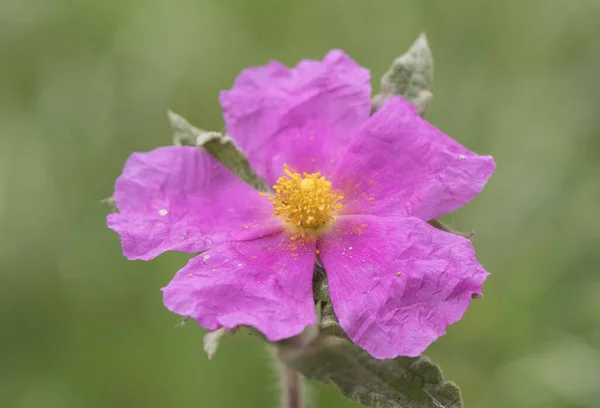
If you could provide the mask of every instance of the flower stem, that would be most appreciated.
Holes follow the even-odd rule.
[[[281,370],[282,376],[282,391],[281,408],[303,408],[302,382],[302,377],[298,372],[291,369],[282,364]]]

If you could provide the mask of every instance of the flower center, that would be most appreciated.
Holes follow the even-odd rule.
[[[343,206],[339,203],[344,197],[332,191],[332,184],[319,173],[305,173],[301,174],[290,171],[288,167],[284,165],[285,176],[279,178],[273,188],[276,192],[276,196],[268,198],[274,206],[274,215],[280,216],[283,220],[302,229],[318,229],[328,222],[334,219],[333,213]]]

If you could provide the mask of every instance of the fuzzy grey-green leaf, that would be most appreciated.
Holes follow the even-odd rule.
[[[183,117],[169,110],[168,116],[174,132],[174,143],[180,145],[195,146],[203,148],[210,154],[222,163],[241,179],[259,191],[266,192],[270,192],[271,190],[266,181],[255,173],[243,152],[238,148],[231,137],[222,134],[218,132],[207,131],[199,129],[193,126]]]
[[[432,220],[428,221],[429,224],[440,230],[464,237],[468,239],[472,238],[475,234],[475,232],[473,231],[466,233],[455,230],[450,226],[437,219]]]
[[[309,347],[297,348],[290,346],[279,347],[279,356],[288,366],[300,372],[308,378],[325,383],[334,383],[345,396],[370,407],[393,408],[459,408],[463,407],[459,388],[454,383],[444,380],[440,368],[426,357],[399,357],[394,359],[382,360],[375,359],[366,352],[348,341],[331,336],[321,334]]]
[[[224,328],[222,328],[212,331],[206,334],[203,339],[204,348],[209,360],[215,355],[220,342],[224,338],[234,333],[234,331],[228,330]]]
[[[320,304],[320,314],[319,324],[322,329],[340,338],[348,338],[341,327],[333,309],[328,289],[328,282],[325,270],[321,265],[317,264],[315,266],[313,277],[313,297],[315,301]]]
[[[111,213],[118,212],[118,209],[117,209],[115,200],[113,196],[111,196],[101,200],[102,205],[103,204],[106,204],[109,208]]]
[[[415,104],[419,113],[423,116],[432,97],[430,90],[433,80],[433,57],[430,49],[425,34],[421,34],[406,53],[395,59],[389,69],[382,77],[380,93],[373,98],[373,106],[374,110],[378,109],[383,103],[387,99],[395,95],[401,94],[409,101]]]

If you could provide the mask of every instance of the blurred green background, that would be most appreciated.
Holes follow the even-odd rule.
[[[169,0],[0,0],[0,406],[14,408],[45,407],[277,407],[276,378],[263,343],[244,332],[224,342],[212,362],[202,353],[203,330],[193,323],[175,329],[176,318],[163,307],[160,291],[188,256],[168,253],[151,262],[129,262],[122,256],[117,235],[105,227],[106,208],[99,201],[112,193],[113,184],[129,154],[169,143],[171,135],[165,112],[170,107],[204,129],[222,129],[223,123],[217,98],[219,90],[229,88],[240,69],[276,59],[293,66],[302,58],[321,58],[330,48],[341,48],[372,71],[374,86],[390,63],[425,30],[436,58],[436,76],[428,119],[471,149],[495,157],[499,168],[480,197],[445,220],[458,229],[478,231],[474,241],[481,263],[491,272],[482,301],[474,302],[466,316],[426,352],[443,367],[446,377],[460,384],[467,407],[597,407],[600,400],[600,23],[600,0],[457,1],[337,0]],[[315,407],[354,407],[333,388],[317,386],[311,392]]]

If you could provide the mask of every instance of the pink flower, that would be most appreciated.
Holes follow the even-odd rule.
[[[247,325],[257,328],[272,342],[293,336],[316,321],[311,285],[315,261],[321,262],[327,272],[331,300],[339,322],[351,340],[378,358],[419,355],[467,310],[472,294],[480,294],[487,274],[478,262],[470,240],[435,229],[426,222],[459,208],[480,192],[496,167],[491,156],[477,156],[421,118],[401,96],[391,98],[371,117],[369,73],[340,51],[330,51],[322,61],[303,61],[293,70],[275,62],[242,71],[232,89],[220,95],[228,132],[245,152],[253,166],[278,192],[267,198],[237,178],[202,149],[191,147],[164,147],[130,156],[116,184],[114,196],[119,212],[108,215],[108,226],[119,233],[126,258],[148,260],[168,250],[202,253],[189,261],[163,290],[165,306],[177,314],[193,317],[200,325],[210,330]]]

